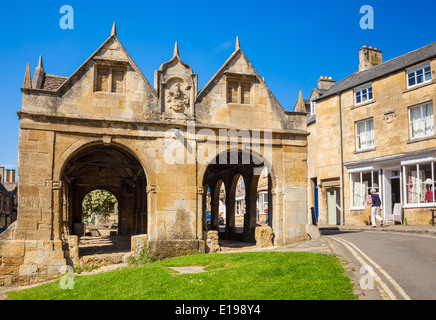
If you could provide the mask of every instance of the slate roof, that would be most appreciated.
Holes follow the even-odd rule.
[[[3,184],[1,182],[0,184],[0,193],[2,193],[10,196],[14,196],[15,193],[14,192],[15,190],[11,192],[7,190]]]
[[[429,59],[436,56],[436,42],[435,42],[428,45],[383,63],[361,72],[358,71],[350,75],[333,86],[315,101],[320,101],[331,96],[358,86],[401,70]]]
[[[66,77],[58,76],[45,73],[43,82],[42,87],[43,90],[53,91],[57,91],[65,82],[68,78]]]

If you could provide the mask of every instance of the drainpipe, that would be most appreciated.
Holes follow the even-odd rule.
[[[339,106],[339,110],[340,128],[340,140],[341,160],[341,184],[342,204],[341,208],[343,221],[342,224],[345,225],[345,200],[344,189],[345,191],[344,184],[344,172],[343,151],[343,136],[342,121],[341,100],[341,92],[338,93]]]

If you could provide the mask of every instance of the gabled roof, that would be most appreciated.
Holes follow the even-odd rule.
[[[315,100],[320,101],[331,96],[369,82],[414,65],[418,64],[436,56],[436,42],[433,43],[391,60],[385,62],[361,72],[357,71],[334,85],[320,97]]]
[[[80,74],[92,59],[99,54],[102,49],[108,45],[111,41],[115,41],[119,44],[122,51],[126,56],[129,63],[135,70],[143,79],[151,91],[156,95],[155,91],[141,71],[137,66],[117,37],[116,25],[114,22],[112,29],[111,35],[90,57],[69,77],[63,77],[49,74],[45,73],[44,78],[43,86],[41,89],[27,88],[22,88],[22,91],[36,91],[41,90],[45,92],[58,93],[67,88],[67,87],[76,76]]]
[[[266,84],[263,78],[259,75],[257,71],[253,66],[240,47],[239,39],[237,36],[236,41],[236,49],[232,54],[225,62],[221,67],[212,77],[200,91],[197,97],[197,101],[203,97],[213,85],[216,80],[221,77],[224,72],[234,60],[241,56],[245,59],[251,68],[254,73],[253,76],[255,76],[259,82],[263,84],[268,91],[269,96],[280,106],[283,111],[285,111],[281,104],[279,102],[270,90]]]

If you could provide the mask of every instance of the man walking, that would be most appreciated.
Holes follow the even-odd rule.
[[[383,226],[383,221],[381,217],[380,216],[380,211],[381,201],[379,196],[374,188],[373,188],[370,190],[372,202],[371,215],[371,223],[373,228],[377,227],[376,226],[376,222],[375,219],[379,220],[381,222],[381,226]]]

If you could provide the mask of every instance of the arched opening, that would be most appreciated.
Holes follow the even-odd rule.
[[[207,184],[204,186],[203,201],[203,230],[206,231],[211,229],[211,192],[210,188]]]
[[[220,239],[241,241],[248,242],[255,242],[254,235],[258,220],[258,207],[257,209],[258,197],[257,186],[261,172],[265,164],[260,158],[244,151],[236,151],[231,150],[220,154],[208,165],[205,171],[203,179],[203,185],[213,186],[211,191],[212,197],[212,228],[216,230],[220,230]],[[214,223],[214,209],[218,218],[218,210],[219,200],[225,203],[225,210],[224,223],[226,225],[219,228],[216,220]],[[225,201],[220,192],[221,185],[225,185]]]
[[[264,167],[261,173],[258,178],[257,187],[257,217],[256,219],[258,224],[263,225],[267,225],[271,226],[272,216],[272,204],[271,181],[271,176],[269,172],[267,167]]]
[[[246,198],[245,200],[246,193],[245,182],[242,175],[237,174],[235,178],[237,179],[236,186],[234,191],[235,203],[235,232],[238,234],[243,234],[244,230],[244,219],[246,212]]]
[[[88,193],[84,198],[82,202],[82,223],[84,223],[86,227],[85,235],[113,235],[118,234],[118,201],[115,196],[109,191],[100,189],[96,189]]]
[[[211,214],[210,225],[207,230],[214,230],[223,231],[222,227],[225,223],[226,211],[227,211],[226,202],[226,189],[223,180],[219,179],[216,183],[213,184],[213,189],[211,193]]]
[[[143,167],[131,152],[118,145],[93,144],[85,147],[74,154],[65,164],[62,172],[63,212],[63,235],[73,234],[79,236],[79,248],[81,239],[85,239],[86,232],[91,232],[83,222],[83,202],[88,194],[96,190],[104,190],[113,195],[117,202],[118,208],[116,227],[116,233],[109,229],[109,234],[103,237],[110,237],[113,250],[117,251],[116,244],[123,248],[130,243],[130,236],[136,234],[142,234],[147,232],[147,202],[146,191],[147,181]],[[100,235],[95,231],[96,236],[103,236],[100,230]]]

